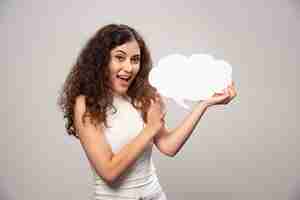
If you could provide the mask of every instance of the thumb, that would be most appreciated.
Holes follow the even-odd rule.
[[[165,110],[161,116],[161,118],[165,118],[167,112]]]
[[[151,106],[154,102],[153,99],[150,99],[150,104]]]

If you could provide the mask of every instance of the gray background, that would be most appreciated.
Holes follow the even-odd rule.
[[[137,29],[144,37],[150,48],[155,65],[162,56],[174,53],[181,53],[188,56],[194,53],[209,53],[217,58],[227,60],[233,67],[233,75],[238,95],[231,103],[225,106],[216,106],[207,110],[190,139],[176,157],[169,158],[154,150],[154,161],[158,170],[161,184],[170,200],[190,199],[223,200],[244,200],[261,199],[265,200],[300,199],[299,126],[296,121],[299,117],[299,94],[297,90],[300,59],[297,55],[300,50],[300,4],[300,0],[274,1],[215,1],[95,1],[9,1],[1,0],[0,7],[0,48],[1,130],[0,151],[0,200],[31,199],[68,199],[77,200],[90,199],[93,191],[90,169],[79,141],[65,135],[62,115],[56,106],[58,92],[70,68],[83,44],[99,27],[112,22],[128,24]],[[166,99],[168,111],[167,120],[168,127],[174,127],[180,123],[189,112],[176,105],[171,99]]]

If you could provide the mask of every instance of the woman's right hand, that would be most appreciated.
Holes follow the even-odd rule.
[[[165,105],[161,97],[162,96],[157,95],[155,98],[155,100],[154,102],[151,98],[150,102],[150,106],[147,113],[147,125],[156,130],[157,134],[164,125],[165,123],[164,118],[166,114],[165,107]]]

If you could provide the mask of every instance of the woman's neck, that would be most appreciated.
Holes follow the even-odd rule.
[[[113,93],[113,97],[120,99],[129,100],[129,96],[127,94],[123,94]]]

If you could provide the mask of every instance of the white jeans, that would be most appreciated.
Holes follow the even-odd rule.
[[[153,177],[153,181],[149,184],[148,185],[135,188],[125,189],[111,189],[102,185],[95,185],[95,187],[94,200],[167,200],[166,194],[164,192],[160,184],[159,183],[157,176],[156,175]]]

